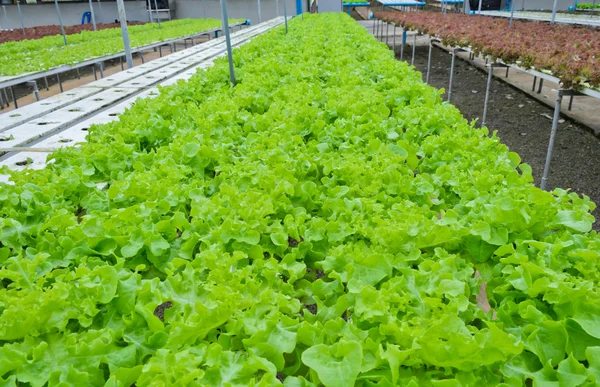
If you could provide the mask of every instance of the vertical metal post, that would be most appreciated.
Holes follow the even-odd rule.
[[[551,133],[545,163],[543,174],[540,186],[540,188],[544,190],[546,189],[550,166],[553,150],[555,138],[558,126],[558,123],[560,115],[561,104],[563,95],[563,91],[561,88],[558,92],[554,113]]]
[[[376,36],[375,31],[376,31],[377,19],[374,19],[373,22],[373,33],[371,33],[375,36]]]
[[[389,32],[389,24],[391,23],[387,22],[386,23],[386,45],[388,44]]]
[[[288,33],[288,29],[287,12],[287,8],[286,4],[287,0],[283,0],[284,12],[285,25],[286,29],[286,34]]]
[[[62,36],[63,36],[64,43],[65,47],[67,45],[67,41],[65,32],[58,4],[58,0],[54,0],[56,10],[57,14],[61,29]]]
[[[12,98],[13,98],[14,108],[17,109],[18,109],[17,99],[14,91],[14,88],[12,86],[10,87]]]
[[[482,7],[482,0],[479,0],[478,7],[478,15],[482,14],[481,13]]]
[[[276,2],[276,14],[278,18],[280,16],[279,11],[279,0],[274,1]]]
[[[427,64],[426,83],[429,83],[430,74],[431,60],[432,48],[432,44],[431,39],[429,45],[428,59]]]
[[[414,65],[414,61],[416,49],[416,43],[417,33],[415,33],[413,41],[412,53],[411,62],[411,66]]]
[[[558,0],[554,0],[553,8],[552,12],[551,23],[555,23],[556,11],[557,13]]]
[[[92,2],[92,0],[89,0],[89,4],[90,8],[91,18],[93,26],[94,31],[98,30],[97,29],[96,23],[94,10]]]
[[[509,28],[512,28],[513,26],[514,8],[514,4],[515,0],[511,0],[511,13],[509,25]]]
[[[571,94],[570,97],[568,108],[569,112],[572,108],[573,101],[574,95],[575,94]]]
[[[133,66],[132,56],[127,26],[125,9],[123,0],[117,0],[117,5],[120,22],[125,52],[126,60],[128,68],[132,68]]]
[[[222,28],[225,35],[229,67],[230,77],[231,82],[234,87],[236,82],[233,63],[231,43],[230,38],[228,20],[227,11],[226,0],[220,0],[221,5],[222,21]]]
[[[203,16],[204,20],[206,20],[206,3],[205,5],[206,0],[202,0],[202,4]]]
[[[20,0],[17,0],[17,5],[20,22],[22,30],[24,37],[26,37],[26,34],[23,19],[21,10],[20,5]],[[5,15],[6,18],[6,11],[4,7],[3,6]],[[8,17],[7,20],[8,22]]]
[[[401,45],[400,60],[403,60],[404,47],[406,43],[406,28],[405,30],[403,26],[403,33]]]
[[[61,80],[59,74],[55,75],[57,76],[57,80],[59,85],[60,92],[62,93],[64,91],[63,88]]]
[[[160,18],[159,19],[158,9],[157,0],[154,0],[156,16],[155,14],[156,17],[155,17],[157,21],[159,29],[161,29]]]
[[[452,91],[453,75],[455,63],[455,51],[453,48],[451,55],[452,56],[451,63],[450,71],[449,84],[447,101],[450,102],[451,100]]]
[[[37,86],[37,82],[35,81],[30,81],[26,83],[30,84],[32,86],[34,95],[36,99],[36,101],[40,101],[40,95],[39,90]]]
[[[99,21],[102,22],[103,18],[103,11],[101,5],[101,0],[98,0],[99,12],[100,10],[99,17]]]
[[[447,9],[446,1],[444,0],[442,2],[443,14],[445,18],[447,16],[447,12],[446,7]]]
[[[487,83],[486,88],[486,90],[484,102],[484,107],[481,126],[483,127],[486,125],[487,111],[487,107],[489,99],[489,95],[491,87],[493,72],[493,66],[490,65],[489,67]]]
[[[393,23],[392,22],[393,34],[392,48],[395,56],[395,48],[396,32],[396,25]]]
[[[376,19],[375,21],[374,32],[375,30],[374,36],[377,38],[375,39],[380,39],[378,38],[379,34],[379,20]]]
[[[49,86],[47,77],[44,77],[45,87],[47,91],[49,90]]]
[[[257,0],[258,14],[258,23],[260,24],[262,22],[261,11],[261,4],[260,0]]]

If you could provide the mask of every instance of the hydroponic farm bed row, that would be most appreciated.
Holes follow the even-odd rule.
[[[61,35],[61,30],[59,25],[48,25],[44,26],[38,26],[25,28],[25,35],[22,29],[6,30],[2,30],[0,37],[0,43],[3,43],[12,41],[33,40],[48,36]],[[80,25],[64,26],[65,32],[67,35],[77,34],[83,31],[93,31],[93,27],[92,24],[82,24]],[[97,23],[95,28],[98,30],[121,27],[118,23]],[[139,22],[128,22],[129,26],[144,24]]]
[[[83,31],[78,34],[68,36],[68,45],[65,46],[61,35],[46,37],[39,39],[5,43],[0,45],[0,55],[3,59],[0,63],[0,76],[11,76],[38,71],[44,71],[62,65],[71,65],[94,58],[122,52],[124,48],[120,28],[114,28],[97,31]],[[152,43],[196,34],[221,27],[221,21],[216,19],[182,19],[162,23],[160,28],[155,24],[151,23],[129,27],[129,32],[132,49]],[[231,25],[243,22],[243,20],[230,20]]]
[[[515,63],[524,68],[533,68],[539,71],[546,71],[560,79],[564,87],[600,87],[600,63],[597,59],[600,55],[600,30],[564,25],[552,25],[544,23],[514,21],[511,29],[508,20],[477,16],[456,14],[444,15],[438,12],[403,13],[393,12],[379,12],[374,15],[380,19],[399,25],[407,29],[417,30],[441,39],[443,43],[452,46],[470,47],[474,52],[500,59],[509,64]]]
[[[592,202],[567,191],[544,192],[533,185],[529,167],[484,129],[473,128],[452,105],[441,102],[440,92],[424,84],[416,73],[343,13],[296,17],[288,26],[257,38],[233,53],[238,83],[232,88],[225,60],[185,81],[162,89],[158,97],[139,101],[116,122],[91,127],[87,143],[51,154],[55,163],[40,171],[14,172],[12,185],[1,185],[0,254],[3,279],[0,291],[0,368],[6,384],[55,385],[60,382],[78,385],[285,385],[290,386],[445,385],[522,385],[526,379],[572,385],[600,380],[600,315],[597,290],[599,238],[590,231]],[[480,293],[481,277],[487,281],[487,299]]]

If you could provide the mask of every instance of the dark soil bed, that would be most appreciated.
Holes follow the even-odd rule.
[[[490,132],[495,131],[503,143],[521,156],[521,160],[532,167],[536,185],[540,183],[543,171],[552,122],[553,109],[541,103],[494,77],[491,90],[486,122]],[[548,188],[569,188],[578,193],[587,195],[596,203],[600,203],[600,140],[590,133],[587,128],[564,117],[564,121],[558,127],[548,184]],[[487,75],[465,61],[456,60],[452,96],[452,102],[468,120],[480,119],[482,115]],[[432,51],[432,71],[428,82],[434,87],[447,89],[448,85],[451,58],[448,52],[435,47]],[[428,47],[424,46],[416,48],[415,67],[426,77]],[[408,47],[405,51],[404,59],[410,61],[412,49]],[[599,229],[600,225],[597,220],[593,228]],[[597,217],[600,213],[598,209],[592,213]]]

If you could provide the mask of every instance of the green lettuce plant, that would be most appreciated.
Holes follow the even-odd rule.
[[[534,186],[530,169],[493,134],[468,122],[414,71],[345,14],[324,14],[292,19],[288,35],[281,27],[255,39],[233,52],[238,85],[230,86],[226,59],[218,59],[214,67],[165,89],[155,99],[140,99],[117,121],[91,127],[85,144],[52,153],[47,169],[10,173],[12,182],[0,188],[0,312],[0,375],[5,385],[180,386],[355,386],[568,386],[595,385],[600,379],[599,238],[591,229],[593,202],[567,190],[543,191]]]

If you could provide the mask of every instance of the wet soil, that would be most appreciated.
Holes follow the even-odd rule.
[[[486,121],[489,131],[495,131],[503,143],[521,156],[522,161],[532,167],[536,185],[540,183],[544,167],[552,123],[553,109],[541,103],[519,90],[495,78],[493,78]],[[589,128],[572,121],[566,117],[561,118],[557,133],[548,184],[549,190],[558,187],[571,190],[588,196],[596,203],[600,204],[600,140],[591,133]],[[476,119],[481,120],[487,80],[487,74],[457,57],[452,92],[452,102],[468,120]],[[437,88],[448,88],[451,58],[448,52],[435,47],[432,51],[432,68],[429,84]],[[425,77],[427,66],[428,46],[416,46],[415,67]],[[408,47],[404,54],[404,59],[410,62],[412,49]],[[598,218],[600,213],[597,208],[592,214]],[[597,219],[594,228],[600,230],[600,225]]]

